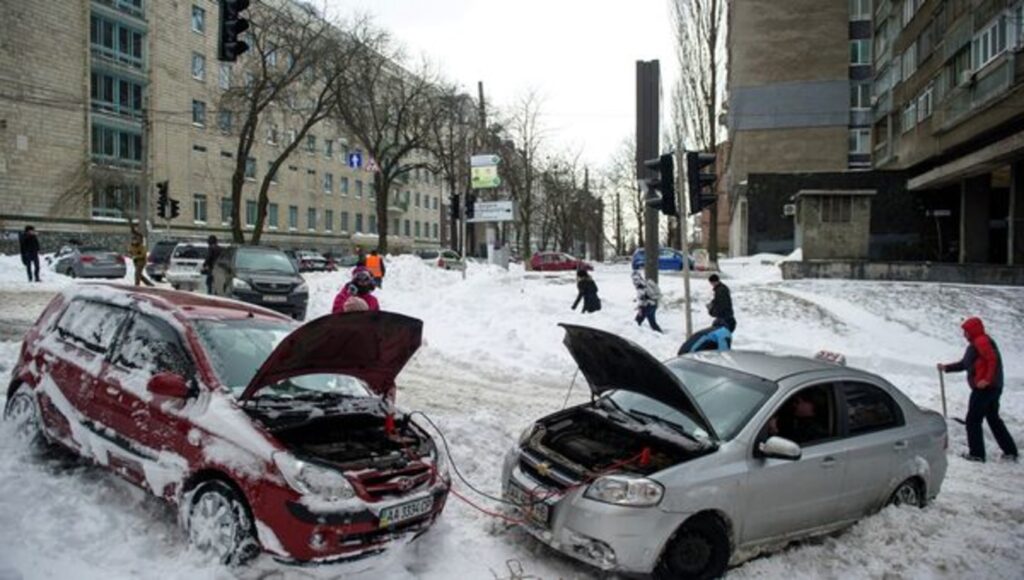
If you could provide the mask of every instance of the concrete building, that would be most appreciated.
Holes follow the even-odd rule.
[[[879,168],[904,170],[908,175],[908,188],[920,196],[924,210],[937,234],[935,251],[941,260],[968,263],[1024,265],[1024,101],[1024,3],[1020,0],[883,0],[875,9],[875,31],[877,43],[874,119],[874,164]]]
[[[730,254],[739,255],[764,251],[785,251],[793,247],[793,238],[751,240],[751,224],[758,221],[751,215],[769,213],[783,221],[783,205],[772,199],[770,207],[746,194],[751,174],[834,172],[864,169],[870,167],[870,88],[872,76],[871,0],[734,0],[729,7],[727,120],[730,141],[724,178],[731,199]]]
[[[211,0],[176,2],[137,0],[70,0],[55,2],[4,1],[0,20],[0,228],[8,233],[35,224],[48,251],[72,238],[117,248],[126,244],[128,215],[144,214],[152,221],[154,237],[204,237],[211,232],[230,239],[230,185],[240,121],[218,106],[226,89],[244,82],[240,66],[217,62],[218,2]],[[287,159],[271,189],[264,243],[342,252],[376,245],[377,218],[372,189],[373,174],[362,167],[350,167],[349,155],[363,152],[342,127],[326,121],[314,127],[303,145]],[[427,171],[417,171],[395,187],[389,205],[389,247],[398,251],[441,245],[442,180]],[[242,214],[246,228],[255,223],[257,186],[289,134],[291,119],[266,116],[247,167]],[[143,187],[167,180],[171,197],[179,201],[182,215],[167,222],[156,219],[155,194],[146,209]],[[10,239],[0,249],[12,251]]]

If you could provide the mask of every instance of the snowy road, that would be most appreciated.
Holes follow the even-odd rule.
[[[673,355],[682,339],[682,281],[672,276],[662,280],[666,306],[658,313],[667,335],[658,335],[631,323],[631,290],[626,267],[599,267],[595,274],[605,309],[587,317],[568,310],[576,292],[569,278],[472,267],[465,282],[459,274],[428,269],[420,261],[398,259],[389,264],[387,281],[380,297],[383,307],[424,319],[426,343],[400,377],[399,404],[424,411],[445,429],[460,469],[480,487],[497,492],[501,458],[530,420],[561,408],[574,371],[556,322],[579,322],[611,330],[640,343],[661,359]],[[315,568],[283,567],[263,557],[247,570],[227,570],[191,554],[171,510],[118,478],[61,457],[28,457],[13,444],[5,427],[0,427],[0,579],[71,578],[251,579],[260,578],[512,578],[509,561],[527,574],[546,579],[595,577],[594,571],[559,555],[452,498],[440,522],[421,539],[378,558],[347,565]],[[963,347],[958,325],[964,314],[982,315],[1003,350],[1008,381],[1002,412],[1019,443],[1024,441],[1024,289],[828,281],[781,282],[776,267],[749,260],[727,265],[739,322],[736,347],[806,354],[825,348],[844,351],[851,364],[883,375],[925,407],[940,408],[934,363],[958,358]],[[782,552],[754,560],[729,572],[729,578],[1024,578],[1024,465],[993,462],[980,466],[952,457],[943,493],[928,509],[888,509],[835,536],[795,545]],[[5,375],[17,353],[16,335],[36,316],[61,279],[37,289],[5,278],[0,266],[0,368]],[[310,318],[327,312],[342,275],[309,275],[312,292]],[[964,413],[967,393],[960,376],[948,381],[950,413]],[[963,428],[951,422],[951,455],[965,448]],[[697,306],[711,299],[706,282],[695,280]],[[584,401],[588,390],[580,378],[571,400]],[[695,325],[708,323],[702,307],[694,306]],[[989,453],[999,456],[990,438]]]

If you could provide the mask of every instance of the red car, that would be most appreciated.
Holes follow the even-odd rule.
[[[537,271],[574,271],[580,269],[590,271],[594,269],[589,263],[577,259],[571,255],[559,252],[538,252],[533,255],[531,259],[531,269]]]
[[[422,321],[393,313],[375,312],[324,316],[301,327],[283,315],[255,306],[188,293],[107,285],[84,285],[55,298],[27,334],[9,386],[5,416],[26,439],[60,444],[177,505],[192,544],[226,563],[241,563],[263,551],[282,561],[321,562],[347,559],[382,551],[391,540],[420,535],[435,521],[445,505],[451,481],[433,438],[403,413],[388,419],[389,405],[381,395],[393,391],[395,378],[420,345]]]

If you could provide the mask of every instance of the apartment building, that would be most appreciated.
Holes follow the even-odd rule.
[[[154,237],[204,237],[210,233],[230,238],[230,178],[234,168],[240,119],[218,105],[228,88],[247,82],[240,67],[217,61],[218,2],[211,0],[168,2],[149,0],[70,0],[62,2],[5,2],[3,50],[0,59],[0,228],[10,232],[33,223],[48,249],[72,239],[114,247],[125,243],[127,216],[142,213],[151,220]],[[378,227],[370,159],[343,127],[328,121],[318,124],[281,167],[271,185],[264,242],[283,246],[338,251],[375,246]],[[400,251],[441,245],[442,181],[429,171],[415,171],[395,187],[388,202],[389,248]],[[287,117],[266,115],[259,130],[259,139],[247,161],[242,215],[246,229],[255,225],[258,185],[294,130]],[[169,221],[156,218],[155,194],[144,209],[143,187],[165,181],[182,214]],[[41,34],[60,42],[59,47],[38,41]]]
[[[1020,0],[882,0],[875,9],[875,34],[880,46],[876,60],[873,161],[878,168],[904,170],[908,175],[908,188],[919,195],[935,234],[933,241],[939,259],[964,263],[1021,265],[1024,261],[1024,60],[1024,3]]]

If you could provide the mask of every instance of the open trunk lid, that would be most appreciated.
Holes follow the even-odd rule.
[[[420,346],[423,324],[421,320],[389,312],[359,312],[326,315],[300,327],[283,339],[261,366],[240,397],[243,401],[252,398],[264,387],[292,377],[313,374],[340,374],[355,377],[366,382],[375,393],[383,395],[392,387],[397,376]]]
[[[599,395],[607,391],[619,389],[635,392],[654,399],[687,415],[714,439],[718,438],[713,427],[699,406],[674,373],[639,346],[623,338],[602,330],[563,323],[566,334],[563,341],[586,378],[593,393]]]

